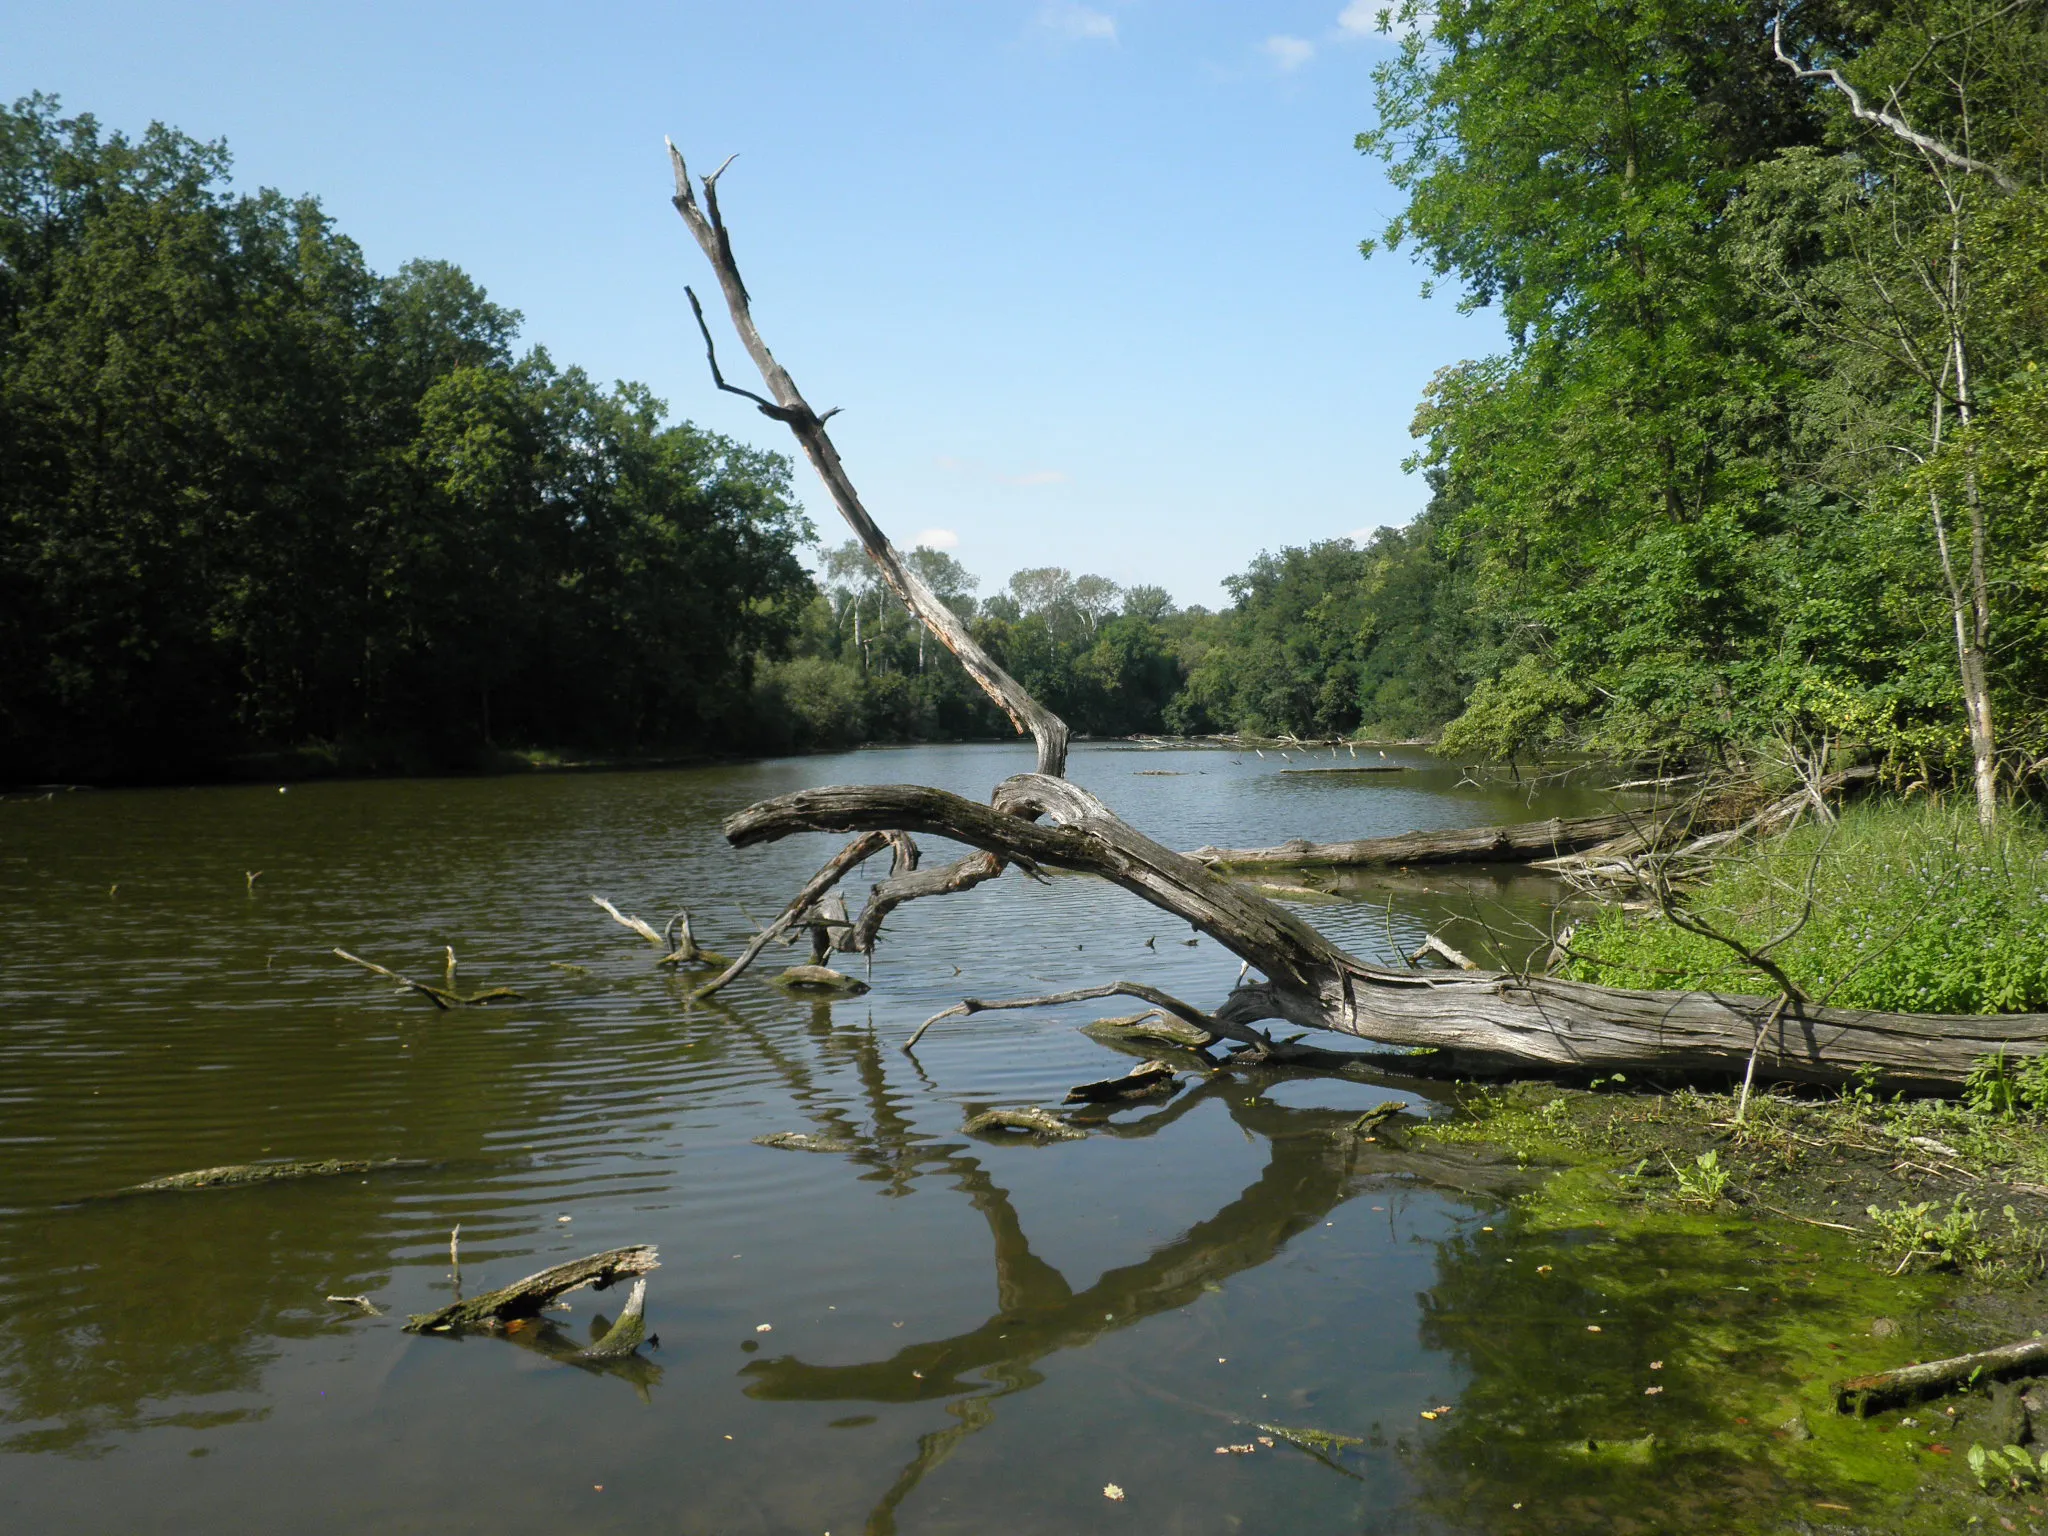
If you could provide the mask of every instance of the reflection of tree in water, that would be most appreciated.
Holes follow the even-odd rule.
[[[1245,1133],[1266,1143],[1269,1158],[1258,1178],[1212,1216],[1132,1265],[1107,1271],[1085,1290],[1075,1293],[1058,1270],[1034,1254],[1007,1191],[995,1184],[979,1158],[958,1144],[918,1143],[897,1108],[872,1036],[840,1037],[850,1047],[872,1114],[872,1131],[862,1132],[843,1110],[815,1109],[813,1120],[832,1135],[862,1143],[851,1158],[887,1169],[897,1193],[918,1176],[947,1176],[989,1223],[999,1310],[982,1325],[949,1338],[908,1344],[883,1361],[819,1367],[788,1357],[755,1361],[743,1368],[749,1397],[772,1400],[910,1403],[940,1399],[956,1422],[921,1436],[917,1452],[872,1510],[865,1529],[873,1536],[894,1532],[898,1507],[963,1439],[995,1421],[995,1400],[1041,1383],[1037,1362],[1195,1301],[1206,1288],[1268,1262],[1291,1240],[1362,1189],[1400,1175],[1456,1189],[1492,1191],[1515,1174],[1462,1153],[1445,1154],[1370,1144],[1350,1131],[1357,1112],[1283,1107],[1263,1098],[1265,1088],[1294,1074],[1278,1071],[1245,1072],[1211,1079],[1132,1124],[1099,1123],[1096,1133],[1125,1138],[1155,1136],[1201,1105],[1219,1101]],[[804,1079],[792,1062],[792,1088]]]

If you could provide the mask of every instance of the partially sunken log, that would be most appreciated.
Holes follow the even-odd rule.
[[[979,1135],[997,1131],[1014,1131],[1047,1140],[1083,1140],[1087,1133],[1048,1111],[1037,1107],[992,1109],[970,1117],[962,1125],[962,1133]]]
[[[1155,1010],[1141,1014],[1101,1019],[1082,1027],[1082,1033],[1106,1043],[1168,1045],[1199,1053],[1216,1044],[1220,1037],[1200,1027],[1172,1017],[1162,1011]]]
[[[625,1307],[619,1317],[601,1339],[580,1353],[580,1359],[591,1361],[617,1360],[631,1355],[646,1338],[644,1311],[646,1284],[645,1279],[635,1279]]]
[[[319,1160],[223,1165],[160,1177],[125,1189],[122,1194],[182,1191],[235,1187],[301,1179],[425,1169],[434,1166],[430,1161],[417,1159],[358,1160],[326,1159]]]
[[[800,1132],[778,1132],[751,1138],[753,1143],[764,1147],[820,1153],[847,1153],[861,1150],[861,1143],[849,1139],[821,1136]]]
[[[860,995],[870,990],[868,983],[823,965],[807,964],[787,968],[774,978],[775,983],[787,989],[824,992],[840,995]]]
[[[2032,1338],[1978,1353],[1918,1364],[1843,1381],[1836,1386],[1837,1411],[1863,1417],[1874,1411],[1945,1394],[1974,1383],[2033,1373],[2048,1359],[2048,1339]]]
[[[1163,1060],[1149,1060],[1121,1077],[1082,1084],[1070,1089],[1063,1101],[1069,1104],[1086,1103],[1110,1103],[1167,1096],[1179,1090],[1175,1066]]]
[[[1390,866],[1455,862],[1526,862],[1593,848],[1617,838],[1638,833],[1651,818],[1640,815],[1612,815],[1402,834],[1397,836],[1317,844],[1299,838],[1267,849],[1198,848],[1189,856],[1213,868],[1232,869]]]
[[[565,1293],[586,1285],[601,1291],[623,1278],[643,1276],[660,1266],[655,1246],[637,1245],[603,1252],[546,1269],[502,1288],[466,1301],[457,1301],[433,1313],[412,1315],[405,1327],[410,1332],[456,1332],[468,1328],[494,1330],[515,1319],[537,1316],[545,1307]]]

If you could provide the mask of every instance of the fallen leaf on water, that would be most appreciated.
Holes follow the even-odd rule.
[[[1438,1417],[1437,1413],[1433,1410],[1423,1410],[1419,1416],[1426,1420],[1433,1420]]]
[[[756,1325],[755,1332],[762,1333],[772,1331],[772,1324],[762,1323],[764,1324]]]
[[[1586,1326],[1586,1331],[1595,1333],[1599,1333],[1603,1331],[1600,1325],[1595,1324]]]
[[[1661,1394],[1664,1389],[1660,1386],[1654,1385],[1644,1389],[1644,1395],[1656,1395]]]
[[[1540,1274],[1548,1274],[1553,1272],[1553,1266],[1546,1264],[1536,1266],[1536,1272]]]
[[[1124,1489],[1113,1483],[1104,1485],[1103,1492],[1104,1497],[1112,1501],[1122,1501],[1125,1497]]]
[[[1274,1448],[1276,1443],[1272,1437],[1262,1435],[1258,1437],[1258,1443],[1268,1448]]]
[[[1649,1368],[1653,1370],[1660,1370],[1664,1368],[1664,1362],[1660,1360],[1649,1362]]]
[[[1946,1456],[1952,1454],[1950,1447],[1943,1444],[1936,1443],[1930,1444],[1927,1448],[1931,1453]]]
[[[1851,1507],[1843,1504],[1817,1501],[1813,1507],[1817,1508],[1843,1512],[1851,1512]]]

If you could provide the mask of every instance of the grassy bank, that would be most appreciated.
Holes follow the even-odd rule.
[[[1704,882],[1679,893],[1687,911],[1753,950],[1797,926],[1769,955],[1814,1002],[1885,1010],[1960,1013],[2048,1011],[2048,833],[2034,816],[2014,811],[1988,840],[1965,814],[1921,801],[1849,807],[1832,828],[1809,823],[1786,836],[1725,856]],[[1777,983],[1727,945],[1685,930],[1657,912],[1610,907],[1577,927],[1562,975],[1628,988],[1772,994]]]

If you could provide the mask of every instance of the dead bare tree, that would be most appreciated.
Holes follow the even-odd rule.
[[[1351,956],[1288,911],[1129,827],[1095,796],[1064,780],[1068,728],[980,650],[959,619],[911,571],[863,506],[825,427],[760,336],[717,199],[720,170],[702,179],[701,203],[681,153],[670,143],[675,206],[717,276],[734,326],[769,390],[767,397],[725,381],[701,307],[690,293],[715,382],[789,427],[887,584],[1038,746],[1038,771],[1006,779],[986,806],[938,789],[905,785],[818,787],[758,803],[728,818],[724,831],[735,848],[773,841],[801,832],[856,833],[856,840],[812,880],[771,929],[794,928],[839,877],[884,845],[917,834],[944,836],[979,851],[941,872],[898,867],[847,932],[869,950],[891,905],[980,883],[1009,867],[1068,870],[1101,877],[1209,935],[1246,962],[1239,981],[1220,1006],[1206,1011],[1149,989],[1137,995],[1279,1060],[1308,1052],[1252,1027],[1270,1019],[1433,1052],[1433,1072],[1653,1068],[1739,1072],[1754,1057],[1761,1077],[1835,1084],[1872,1065],[1903,1085],[1954,1086],[1981,1056],[2048,1053],[2048,1016],[1942,1017],[1812,1008],[1791,1022],[1764,997],[1626,991],[1542,977],[1483,972],[1420,972],[1371,966]],[[1133,983],[1079,992],[1079,996],[1136,991]]]

